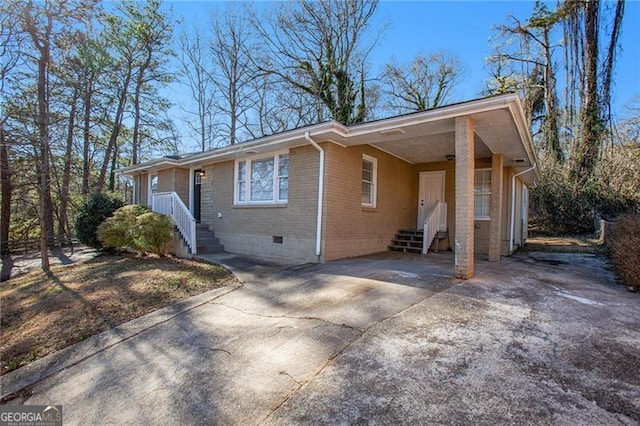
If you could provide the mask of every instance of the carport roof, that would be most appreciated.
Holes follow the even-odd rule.
[[[504,167],[515,167],[519,171],[529,169],[537,163],[530,135],[519,98],[516,94],[503,94],[459,103],[403,115],[350,126],[346,126],[334,121],[330,121],[300,128],[209,151],[181,156],[164,157],[120,169],[121,174],[132,175],[174,167],[194,167],[281,150],[308,144],[305,134],[317,142],[329,142],[344,146],[370,145],[413,164],[444,161],[447,156],[454,153],[455,129],[455,117],[470,116],[474,122],[476,158],[489,157],[493,154],[504,154]],[[529,182],[535,181],[539,173],[535,170],[522,176]]]

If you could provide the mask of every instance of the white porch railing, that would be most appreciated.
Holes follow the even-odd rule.
[[[423,245],[422,254],[427,254],[428,249],[433,241],[438,232],[447,230],[447,202],[437,201],[435,205],[428,212],[424,224]]]
[[[189,210],[185,205],[177,193],[173,192],[153,193],[152,208],[153,211],[164,214],[171,217],[178,230],[189,248],[192,254],[196,254],[196,223],[195,219]]]

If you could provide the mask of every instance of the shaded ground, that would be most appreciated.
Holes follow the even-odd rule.
[[[0,285],[1,312],[0,361],[1,374],[5,373],[100,332],[168,305],[186,297],[206,291],[224,284],[231,277],[228,271],[218,266],[177,259],[152,257],[136,258],[120,255],[100,255],[83,263],[65,266],[54,266],[49,277],[40,271],[36,271],[16,277]],[[24,260],[23,268],[28,267]]]
[[[41,257],[39,252],[36,251],[31,253],[14,254],[0,259],[0,270],[1,281],[5,281],[12,277],[16,277],[41,268]],[[49,259],[51,265],[67,265],[84,262],[93,258],[98,254],[97,250],[81,245],[72,248],[68,247],[56,248],[50,250],[50,255]]]
[[[151,322],[155,313],[123,325],[135,329],[103,345],[100,335],[67,349],[64,357],[75,361],[65,364],[54,354],[3,377],[3,394],[24,390],[12,403],[63,404],[65,423],[249,424],[636,424],[640,423],[640,294],[630,293],[617,284],[605,258],[588,254],[524,253],[492,263],[476,258],[476,277],[468,281],[451,280],[453,257],[446,252],[424,256],[388,254],[292,268],[275,266],[229,255],[211,257],[230,266],[244,285],[209,297],[190,308]]]

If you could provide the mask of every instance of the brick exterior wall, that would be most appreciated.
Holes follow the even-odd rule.
[[[136,185],[136,189],[137,197],[135,200],[137,204],[146,205],[148,204],[148,176],[147,172],[133,177]]]
[[[455,152],[456,158],[455,181],[455,215],[456,227],[454,235],[455,267],[455,278],[468,279],[474,276],[474,200],[473,196],[474,186],[474,134],[472,118],[467,116],[455,118]]]
[[[158,171],[157,173],[158,177],[158,192],[176,192],[180,197],[185,205],[189,207],[189,169],[183,168],[171,168]]]
[[[325,150],[325,174],[324,261],[384,251],[397,231],[402,228],[415,228],[417,209],[417,175],[414,167],[408,163],[370,146],[361,146],[344,148],[334,144],[321,144]],[[362,206],[362,165],[363,153],[377,160],[377,203],[375,208]]]
[[[499,261],[501,253],[501,244],[503,224],[503,186],[504,172],[503,167],[504,159],[502,154],[494,154],[492,157],[492,172],[491,191],[490,220],[489,253],[489,261]]]
[[[201,188],[201,222],[209,225],[224,246],[226,251],[241,254],[254,255],[266,258],[304,262],[318,261],[315,250],[318,172],[319,153],[310,145],[289,149],[289,199],[287,205],[255,206],[234,206],[234,160],[204,166],[205,175]],[[273,236],[282,236],[282,244],[274,243]]]
[[[448,204],[447,223],[450,234],[450,242],[441,241],[439,249],[455,248],[456,216],[456,160],[412,165],[371,146],[362,146],[345,148],[326,142],[321,144],[325,151],[325,181],[322,252],[320,260],[315,253],[318,170],[318,153],[311,145],[290,149],[289,200],[288,205],[258,206],[233,206],[234,160],[204,166],[205,175],[201,186],[202,223],[209,224],[229,252],[302,262],[326,261],[384,251],[396,232],[403,228],[417,228],[418,178],[420,171],[445,171],[445,200]],[[512,168],[503,168],[502,203],[499,233],[492,231],[491,222],[486,220],[474,221],[471,235],[474,253],[489,254],[491,237],[498,240],[500,255],[508,255],[510,224]],[[185,204],[189,205],[189,181],[191,177],[188,168],[173,168],[158,171],[158,191],[176,191]],[[363,207],[361,203],[361,165],[363,153],[377,159],[377,204],[375,208]],[[514,246],[522,245],[522,182],[516,178]],[[141,204],[147,203],[149,173],[144,173],[135,177]],[[492,167],[492,158],[474,160],[474,169]],[[283,236],[283,244],[273,243],[273,236]]]

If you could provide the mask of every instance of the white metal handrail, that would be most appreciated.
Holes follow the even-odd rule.
[[[196,221],[190,211],[183,202],[177,193],[173,192],[153,193],[152,208],[153,211],[164,214],[171,217],[178,230],[193,254],[197,254],[196,243]]]
[[[446,231],[447,227],[447,202],[437,201],[436,203],[427,213],[424,224],[423,243],[422,254],[426,254],[437,233],[441,231]]]

